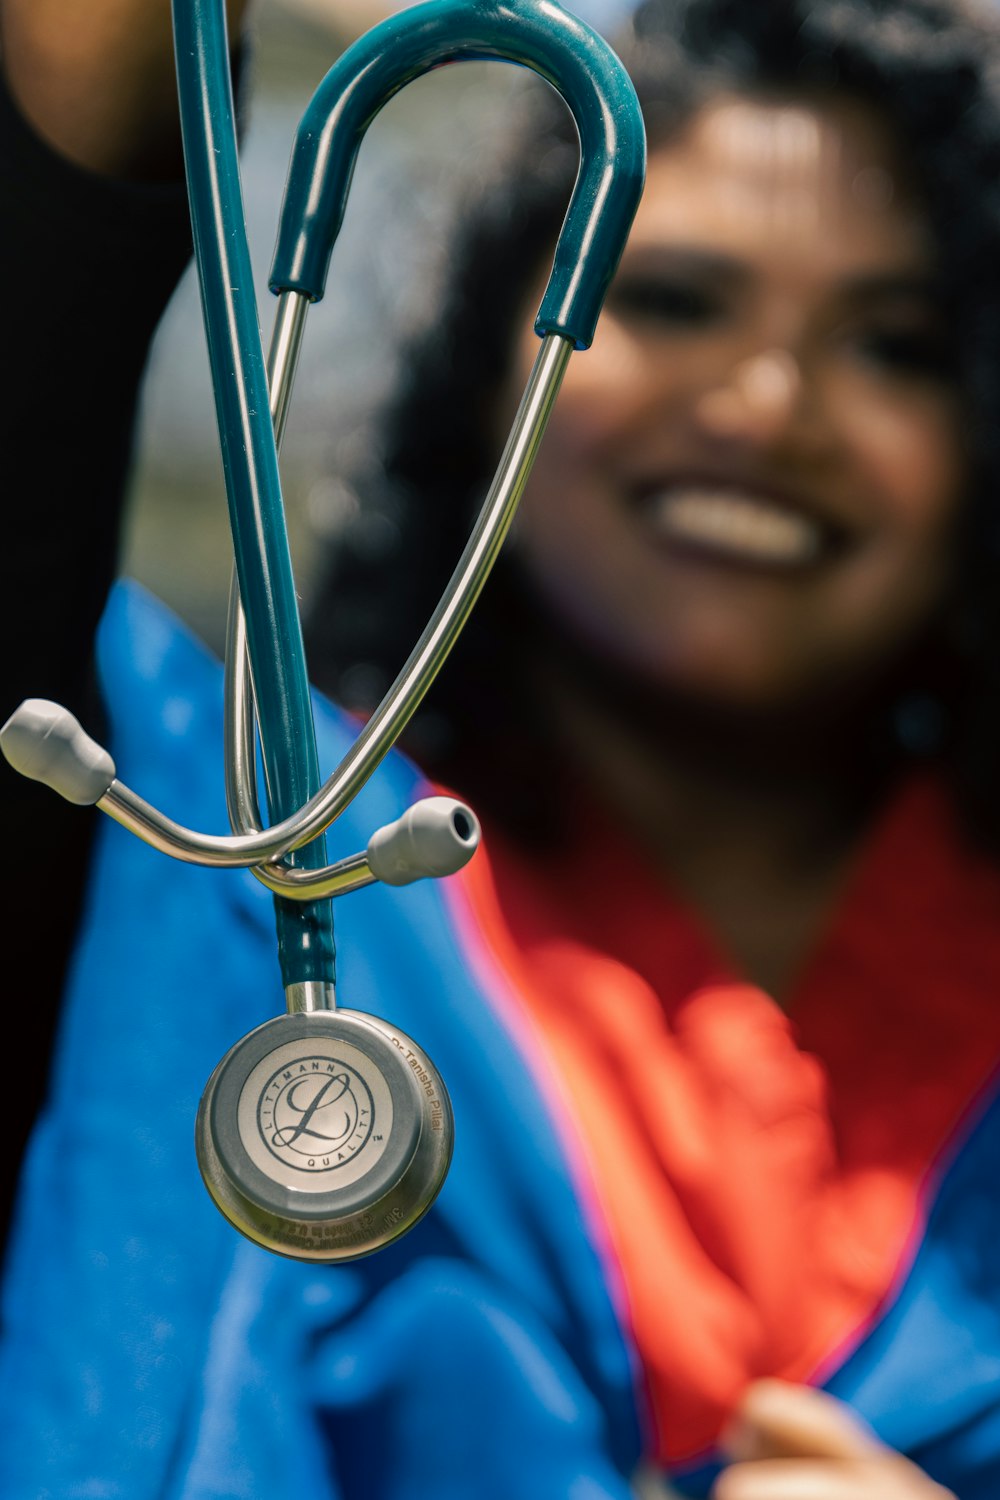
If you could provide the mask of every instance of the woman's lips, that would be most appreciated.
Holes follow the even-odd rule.
[[[739,488],[690,483],[657,490],[644,496],[642,510],[660,540],[668,545],[677,545],[702,557],[777,569],[805,568],[820,562],[834,551],[836,540],[832,529],[812,515],[761,493]]]

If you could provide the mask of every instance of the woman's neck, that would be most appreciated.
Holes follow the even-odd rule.
[[[764,716],[726,712],[650,697],[619,683],[614,693],[588,675],[546,671],[546,694],[557,732],[575,763],[651,861],[699,913],[737,969],[782,1002],[787,1000],[795,979],[826,924],[848,872],[861,835],[886,788],[886,758],[872,753],[864,704],[840,705],[833,711]]]

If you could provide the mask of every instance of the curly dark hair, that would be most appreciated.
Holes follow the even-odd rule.
[[[956,378],[967,405],[971,478],[954,592],[909,687],[932,692],[948,731],[934,746],[971,828],[1000,852],[1000,800],[994,768],[1000,760],[1000,511],[994,497],[1000,493],[1000,32],[989,14],[954,0],[645,0],[617,47],[636,85],[653,147],[670,139],[703,101],[722,89],[800,94],[836,88],[877,106],[905,141],[939,247],[944,310],[954,335]],[[353,478],[366,514],[390,519],[393,548],[374,559],[349,534],[331,563],[309,630],[313,671],[323,688],[355,708],[374,703],[400,666],[455,563],[496,458],[496,402],[509,370],[513,328],[562,216],[576,162],[576,140],[567,113],[551,91],[544,90],[526,113],[508,156],[457,238],[447,299],[436,325],[411,348],[400,387],[386,414],[379,464]],[[552,727],[524,663],[539,629],[555,630],[512,555],[504,555],[411,737],[410,748],[432,776],[460,788],[523,834],[552,817]]]

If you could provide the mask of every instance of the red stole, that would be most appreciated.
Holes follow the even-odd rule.
[[[1000,869],[963,846],[944,792],[928,779],[906,784],[872,833],[833,921],[797,983],[786,1012],[735,974],[690,911],[610,828],[596,826],[556,860],[525,856],[487,830],[487,846],[460,877],[473,920],[558,1075],[564,1105],[584,1153],[625,1287],[634,1340],[643,1363],[658,1458],[675,1463],[707,1450],[748,1380],[763,1375],[808,1380],[860,1336],[908,1264],[936,1177],[968,1111],[1000,1062]]]

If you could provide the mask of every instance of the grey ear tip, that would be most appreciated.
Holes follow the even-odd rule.
[[[367,853],[370,868],[377,879],[387,884],[402,885],[422,878],[447,876],[456,873],[467,863],[478,846],[481,834],[479,822],[471,808],[455,799],[439,796],[422,799],[412,806],[396,821],[376,831],[369,842]]]
[[[0,750],[14,769],[29,778],[48,785],[69,801],[78,805],[90,805],[100,800],[115,778],[115,766],[110,754],[87,734],[74,716],[62,706],[45,699],[27,699],[19,706],[0,730]]]

